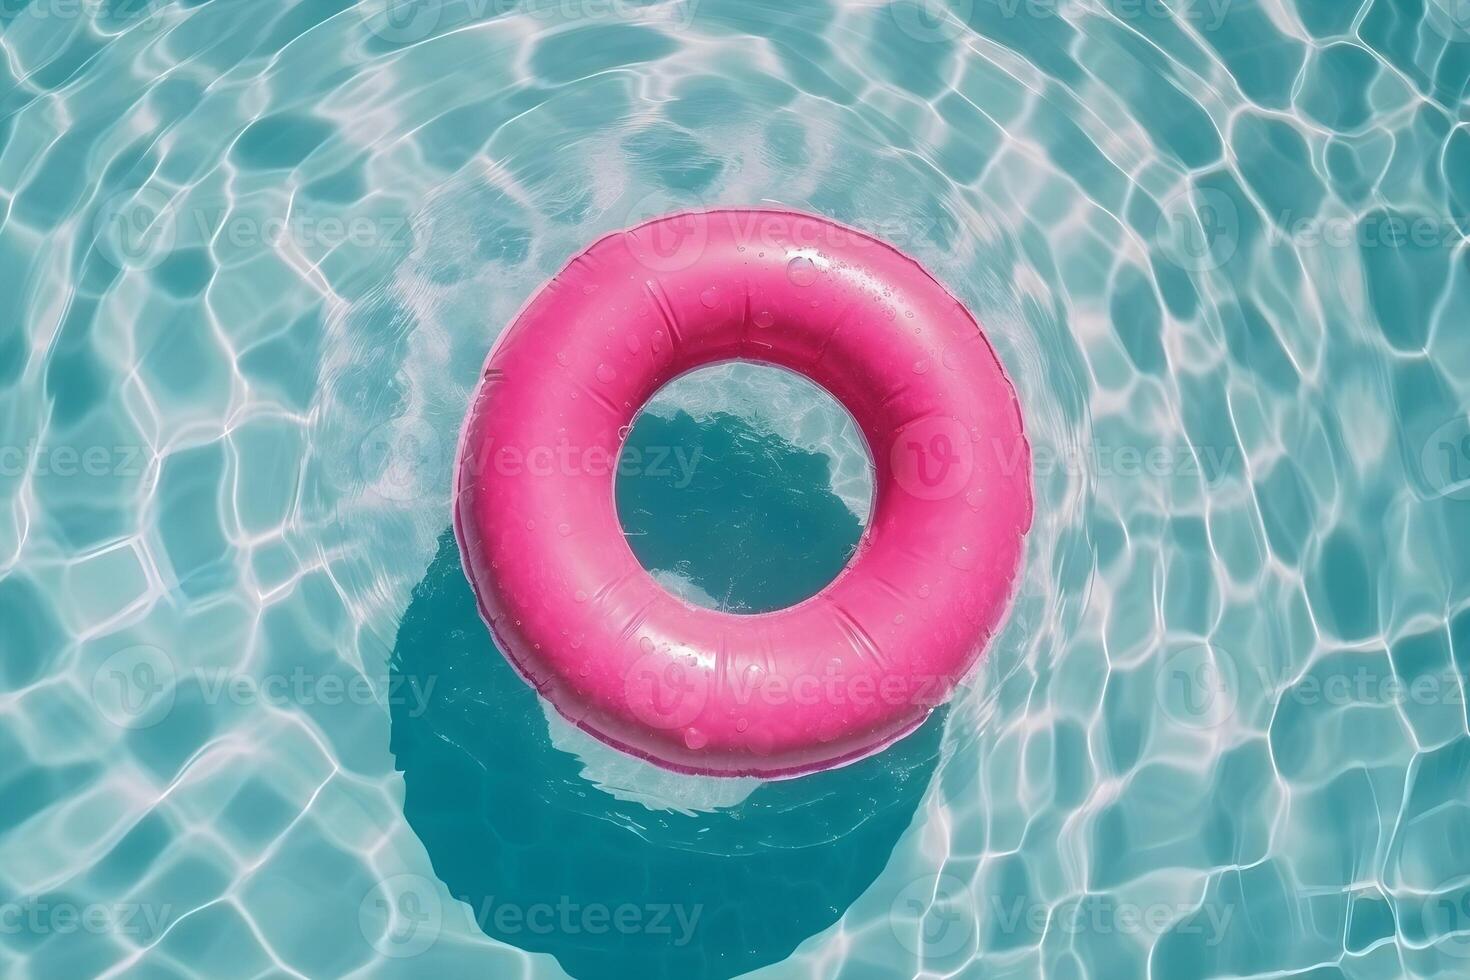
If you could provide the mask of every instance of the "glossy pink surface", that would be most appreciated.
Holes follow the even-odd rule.
[[[973,316],[915,262],[885,243],[821,218],[775,210],[726,210],[669,216],[604,238],[573,260],[535,296],[493,349],[461,435],[454,520],[466,570],[497,643],[525,678],[568,719],[604,741],[671,769],[719,775],[791,776],[864,757],[915,728],[971,669],[1007,609],[1032,515],[1030,456],[1013,387]],[[867,438],[876,469],[874,514],[850,564],[826,589],[795,606],[755,616],[693,607],[668,593],[639,565],[622,534],[614,503],[614,470],[622,440],[637,411],[661,386],[686,371],[731,358],[767,362],[800,372],[825,388],[848,409]]]

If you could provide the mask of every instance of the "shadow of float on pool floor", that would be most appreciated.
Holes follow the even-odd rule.
[[[914,816],[937,762],[943,714],[937,711],[918,731],[876,756],[833,771],[761,785],[739,805],[709,813],[658,812],[609,795],[583,776],[579,758],[554,746],[537,697],[499,654],[477,612],[452,533],[446,530],[428,574],[415,590],[392,655],[395,690],[431,690],[426,709],[409,699],[392,707],[392,749],[406,781],[405,812],[450,893],[471,906],[484,933],[526,951],[549,953],[578,978],[728,978],[786,958],[802,941],[830,926],[875,879]]]

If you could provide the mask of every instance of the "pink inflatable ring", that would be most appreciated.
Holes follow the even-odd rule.
[[[788,776],[865,757],[917,727],[973,665],[1007,609],[1032,513],[1030,455],[1014,390],[973,316],[916,262],[870,236],[817,217],[774,210],[722,210],[669,216],[602,238],[538,292],[494,347],[463,429],[458,456],[455,525],[465,568],[485,619],[509,661],[563,716],[601,740],[673,770],[716,775]],[[850,412],[868,442],[876,468],[874,511],[852,561],[824,590],[795,606],[755,616],[694,607],[664,590],[637,561],[620,529],[613,488],[618,452],[636,413],[660,387],[687,371],[732,358],[764,362],[797,371],[825,388]]]

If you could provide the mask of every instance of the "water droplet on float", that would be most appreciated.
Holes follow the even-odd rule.
[[[717,286],[710,286],[700,293],[700,302],[707,308],[712,309],[716,308],[719,303],[719,294]]]
[[[922,598],[928,598],[931,593],[931,587],[927,584],[922,584],[918,590],[918,595]]]
[[[585,591],[581,590],[577,590],[574,595],[574,600],[578,603],[582,603],[586,601],[587,595]]]
[[[966,493],[964,500],[972,509],[979,510],[983,500],[983,492],[979,489],[975,489]]]
[[[568,355],[564,351],[556,353],[555,357],[558,364],[564,367],[568,365],[569,361]]]
[[[929,361],[926,359],[920,359],[913,364],[913,372],[920,375],[925,374],[929,368]]]
[[[636,353],[640,350],[641,344],[639,337],[636,334],[630,333],[625,336],[625,344],[630,353]]]
[[[947,560],[950,565],[958,570],[967,571],[972,569],[976,566],[978,558],[976,552],[967,545],[953,549],[949,554]]]
[[[702,732],[695,728],[690,727],[684,731],[684,742],[689,749],[697,751],[705,746],[708,741],[708,737]]]
[[[651,638],[645,636],[639,639],[640,647],[645,653],[654,653],[655,646]]]
[[[598,380],[604,383],[611,383],[616,379],[617,373],[615,369],[605,363],[598,366],[595,373]]]
[[[815,263],[809,258],[805,256],[796,256],[789,261],[787,267],[787,277],[795,285],[801,287],[809,286],[817,280],[818,273]]]
[[[896,625],[901,625],[905,620],[905,616],[901,613],[897,613],[893,618],[893,623]]]
[[[570,524],[566,523],[562,523],[558,525],[558,532],[561,536],[565,537],[570,535],[572,530]]]
[[[747,718],[738,718],[735,725],[737,732],[743,733],[748,729],[749,723]]]
[[[959,366],[959,357],[957,353],[950,349],[946,349],[942,354],[942,362],[945,367],[950,370],[956,370]]]
[[[663,344],[663,332],[660,330],[653,333],[650,342],[650,346],[655,353],[661,351]]]
[[[762,328],[768,328],[774,325],[775,321],[775,317],[771,312],[763,310],[754,314],[753,321],[756,326]]]
[[[527,520],[525,524],[527,530],[535,530],[536,525],[534,520]]]

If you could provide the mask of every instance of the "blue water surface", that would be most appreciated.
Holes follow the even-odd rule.
[[[1470,975],[1470,131],[1470,5],[1452,0],[11,0],[0,8],[0,977],[676,977],[1455,978]],[[449,526],[456,435],[487,350],[535,290],[598,235],[677,209],[758,203],[813,211],[883,237],[918,259],[976,314],[1017,385],[1033,450],[1037,513],[1015,606],[979,668],[922,728],[879,755],[831,772],[776,783],[677,776],[599,744],[550,711],[501,658],[475,612]],[[747,614],[800,600],[837,574],[866,522],[865,452],[821,393],[732,368],[666,396],[633,426],[631,445],[700,453],[694,471],[634,472],[612,487],[634,554],[688,600]]]

